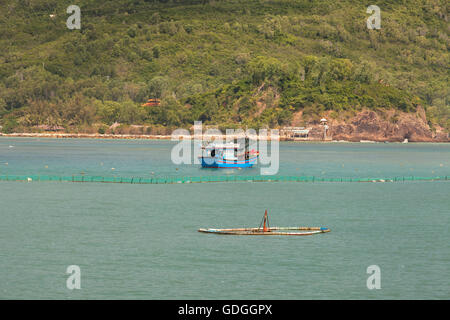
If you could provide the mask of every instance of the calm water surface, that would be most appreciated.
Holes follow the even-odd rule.
[[[450,299],[450,181],[394,183],[224,183],[177,185],[147,185],[53,182],[0,182],[0,298],[5,299]],[[187,165],[173,165],[170,161],[171,141],[74,139],[73,140],[10,138],[0,139],[0,175],[10,174],[75,175],[81,174],[112,176],[195,176],[217,174],[259,175],[259,167],[247,170],[206,170]],[[450,176],[450,144],[408,144],[280,143],[280,174],[338,177]],[[269,209],[271,226],[326,226],[332,229],[330,233],[308,237],[241,237],[200,234],[196,230],[202,227],[229,227],[258,226],[265,208]],[[65,268],[74,264],[81,267],[81,290],[67,290]],[[366,270],[371,264],[381,267],[381,290],[368,290]]]

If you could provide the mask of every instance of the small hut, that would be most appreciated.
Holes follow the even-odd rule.
[[[150,98],[152,99],[148,99],[148,101],[144,104],[141,106],[159,106],[161,101],[159,100],[161,99],[154,98]]]
[[[327,119],[323,118],[320,120],[322,127],[323,125],[324,131],[323,140],[327,140],[327,132],[329,128],[329,127],[327,123]]]

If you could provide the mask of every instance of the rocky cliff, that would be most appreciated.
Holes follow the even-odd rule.
[[[377,112],[370,110],[364,110],[349,119],[334,119],[328,116],[325,116],[328,121],[329,130],[327,136],[333,140],[358,141],[362,140],[381,141],[402,141],[406,139],[411,142],[450,142],[449,134],[443,128],[439,127],[430,128],[423,107],[418,107],[416,113],[406,113],[395,110],[389,110],[382,112]],[[323,137],[323,126],[317,121],[310,126],[311,127],[309,138],[320,141]]]

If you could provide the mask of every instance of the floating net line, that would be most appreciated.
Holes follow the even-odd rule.
[[[65,176],[33,175],[0,175],[0,181],[11,181],[40,182],[46,181],[65,182],[117,183],[134,184],[172,184],[195,183],[230,182],[322,182],[394,182],[417,181],[448,181],[450,177],[446,176],[426,177],[404,176],[389,178],[331,178],[311,176],[243,176],[239,175],[227,176],[210,176],[188,177],[118,177],[96,176],[79,175]]]

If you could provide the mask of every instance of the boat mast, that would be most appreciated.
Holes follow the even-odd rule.
[[[265,211],[265,213],[263,219],[261,222],[259,227],[258,230],[261,231],[261,225],[263,225],[263,227],[262,231],[265,232],[270,232],[270,228],[268,216],[267,212],[267,208]]]

